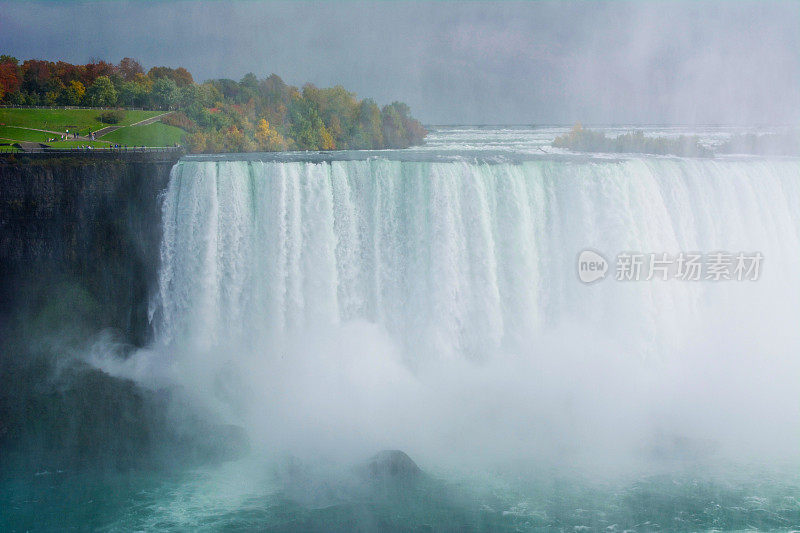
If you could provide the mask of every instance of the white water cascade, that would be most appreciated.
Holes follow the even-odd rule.
[[[205,391],[204,380],[218,385],[222,375],[240,374],[221,394],[239,409],[258,404],[256,417],[285,435],[302,426],[291,445],[312,440],[309,426],[319,423],[327,436],[338,431],[421,453],[435,440],[445,449],[461,431],[478,450],[509,446],[540,451],[543,428],[560,443],[589,438],[600,447],[602,428],[614,427],[606,439],[670,431],[716,442],[753,440],[753,448],[791,444],[780,437],[799,416],[792,394],[798,375],[795,353],[800,346],[800,165],[797,160],[547,159],[514,163],[373,160],[292,162],[244,160],[182,161],[174,167],[163,206],[164,224],[159,287],[152,309],[159,357],[181,361],[184,385]],[[619,253],[719,252],[760,252],[764,257],[758,281],[704,281],[656,280],[624,281],[615,280],[614,262]],[[600,252],[610,263],[607,278],[587,286],[577,279],[577,255],[586,248]]]
[[[514,164],[422,163],[371,160],[327,163],[183,162],[175,166],[165,201],[158,334],[164,343],[189,335],[197,342],[212,344],[225,340],[262,337],[276,343],[288,331],[360,318],[383,325],[393,336],[415,347],[407,357],[463,357],[481,360],[535,341],[545,330],[573,320],[606,328],[616,323],[630,336],[657,341],[638,354],[649,355],[677,333],[675,321],[700,321],[698,305],[708,293],[746,291],[747,285],[680,282],[621,282],[609,279],[592,287],[580,284],[576,274],[576,255],[585,248],[600,250],[612,264],[618,252],[760,252],[765,255],[763,285],[775,279],[794,287],[800,236],[800,166],[795,162],[739,162],[640,160],[601,163],[533,162]]]

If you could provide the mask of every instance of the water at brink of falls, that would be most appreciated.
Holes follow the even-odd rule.
[[[163,234],[158,289],[151,299],[155,344],[124,362],[100,362],[108,371],[130,376],[149,387],[177,386],[210,416],[244,428],[252,445],[248,457],[154,488],[137,510],[109,527],[332,529],[552,529],[788,529],[800,527],[797,472],[800,431],[800,161],[795,158],[726,157],[710,159],[565,153],[548,146],[558,129],[439,128],[430,135],[427,146],[410,150],[319,154],[186,157],[175,166],[163,198]],[[432,477],[426,488],[385,499],[343,483],[349,468],[381,449],[403,449]],[[605,278],[586,285],[578,277],[578,256],[590,249],[608,262]],[[700,280],[680,280],[676,260],[680,253],[702,255]],[[731,280],[708,280],[713,255],[731,254]],[[617,280],[625,254],[643,258],[638,280]],[[665,279],[649,279],[650,253],[673,261]],[[733,270],[739,253],[764,259],[740,281]],[[287,464],[301,465],[302,481],[285,473]],[[713,145],[726,131],[702,131]]]

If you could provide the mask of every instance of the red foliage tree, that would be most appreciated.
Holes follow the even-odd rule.
[[[29,92],[40,94],[44,94],[51,89],[51,82],[54,78],[53,74],[54,64],[51,62],[40,60],[27,60],[23,62],[21,69],[22,73],[22,85],[23,89]]]
[[[193,78],[189,71],[182,67],[175,69],[164,66],[150,68],[147,75],[154,80],[160,78],[168,78],[175,82],[178,87],[185,87],[194,84]]]
[[[125,81],[134,81],[138,74],[143,74],[144,70],[140,63],[134,59],[129,57],[125,57],[120,62],[117,69]]]
[[[7,56],[0,56],[0,99],[6,94],[15,92],[19,90],[21,86],[21,75],[16,58],[14,58]]]
[[[85,67],[82,65],[75,65],[61,61],[54,64],[53,75],[59,79],[64,86],[68,86],[73,81],[80,81],[84,76]]]
[[[117,67],[113,64],[103,60],[93,59],[84,66],[84,74],[81,80],[88,88],[95,80],[97,77],[104,76],[110,77],[117,73]]]

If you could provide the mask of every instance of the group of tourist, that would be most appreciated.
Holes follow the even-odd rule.
[[[65,134],[61,134],[61,140],[78,139],[80,134],[76,131],[71,132],[67,129]],[[89,131],[86,135],[90,140],[95,141],[95,132]],[[52,141],[55,140],[53,137]],[[48,141],[51,141],[49,138]]]
[[[128,147],[115,143],[116,144],[111,144],[105,147],[101,147],[104,149],[128,149]],[[90,145],[82,145],[78,147],[78,149],[87,150],[91,150],[97,148]]]

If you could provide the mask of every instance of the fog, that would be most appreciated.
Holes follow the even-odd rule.
[[[382,104],[397,100],[408,102],[416,116],[428,124],[463,124],[680,123],[797,124],[800,119],[800,3],[777,2],[466,2],[317,2],[168,2],[110,2],[106,3],[0,2],[0,51],[20,57],[84,62],[94,57],[116,62],[126,56],[138,58],[146,68],[158,65],[187,67],[198,81],[223,77],[239,79],[250,70],[262,78],[273,71],[294,85],[309,82],[322,86],[340,85]]]
[[[744,464],[770,469],[796,466],[799,410],[792,399],[800,369],[783,342],[752,341],[729,333],[728,328],[705,329],[702,338],[691,339],[697,348],[663,364],[645,364],[599,334],[588,342],[585,326],[558,329],[537,344],[537,350],[515,354],[477,365],[466,361],[428,362],[414,372],[404,363],[402,350],[376,325],[357,321],[325,332],[308,332],[290,342],[285,352],[225,345],[208,351],[150,349],[127,359],[110,356],[114,351],[103,340],[95,344],[90,361],[110,374],[135,379],[145,387],[178,389],[181,400],[214,421],[245,427],[253,456],[262,465],[291,456],[308,463],[359,464],[381,449],[404,449],[429,472],[483,473],[534,468],[553,469],[563,475],[577,472],[600,480],[693,470],[737,475]],[[787,336],[789,327],[782,325],[778,333]]]

